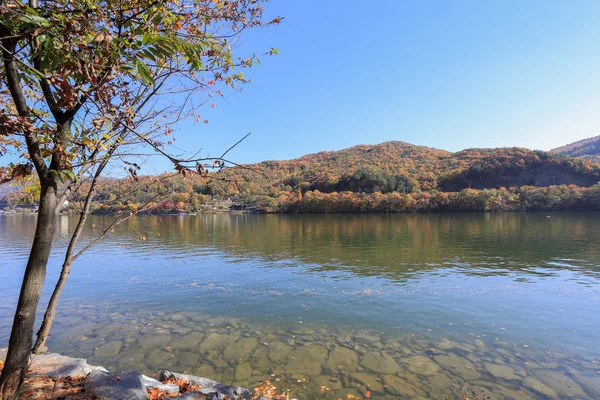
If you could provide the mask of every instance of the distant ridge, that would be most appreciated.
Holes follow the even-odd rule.
[[[600,135],[591,138],[585,139],[568,144],[551,150],[551,152],[561,154],[572,157],[579,157],[584,158],[591,159],[595,161],[600,162]]]

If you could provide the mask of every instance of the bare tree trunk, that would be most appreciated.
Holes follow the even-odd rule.
[[[79,220],[69,242],[60,275],[47,307],[42,324],[37,334],[37,338],[33,351],[36,354],[47,352],[46,344],[56,313],[58,302],[70,273],[72,264],[81,253],[74,256],[74,251],[88,216],[89,212],[95,193],[98,180],[107,164],[110,157],[118,146],[113,146],[108,153],[108,156],[103,159],[95,173],[91,182]],[[63,203],[57,205],[57,212]],[[63,200],[61,195],[60,201]]]
[[[70,273],[72,264],[75,259],[73,256],[74,250],[86,221],[93,198],[97,181],[98,173],[92,182],[83,208],[77,225],[69,243],[60,275],[47,307],[41,327],[37,334],[37,339],[33,351],[36,354],[43,353],[47,351],[46,343],[56,314],[56,310],[60,296]]]
[[[55,213],[57,194],[55,182],[42,181],[39,210],[35,235],[25,272],[11,333],[6,361],[0,377],[0,399],[6,400],[15,399],[26,374],[31,353],[32,339],[36,313],[46,274],[46,267],[50,253],[56,224],[56,217]]]
[[[39,354],[44,353],[48,350],[46,343],[56,314],[56,310],[60,296],[69,276],[72,262],[69,256],[69,259],[63,264],[60,276],[47,307],[42,324],[37,334],[37,339],[33,349],[33,354]],[[82,215],[81,219],[85,219]]]

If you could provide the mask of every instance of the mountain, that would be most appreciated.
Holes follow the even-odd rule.
[[[325,193],[349,191],[354,192],[400,192],[435,191],[452,192],[468,188],[485,189],[525,185],[543,187],[554,185],[569,184],[580,186],[592,186],[600,180],[600,166],[588,160],[578,159],[541,151],[534,151],[522,148],[469,149],[454,153],[422,146],[417,146],[403,142],[388,142],[376,145],[361,145],[339,151],[323,152],[285,161],[268,161],[224,171],[220,176],[230,181],[236,181],[235,189],[221,193],[222,186],[215,186],[216,194],[235,196],[244,196],[264,194],[280,191],[319,191]]]
[[[267,161],[223,170],[207,180],[195,175],[170,178],[166,175],[140,177],[140,184],[127,179],[103,179],[97,187],[94,209],[98,212],[134,211],[149,201],[156,212],[195,212],[227,206],[229,198],[236,205],[245,204],[264,212],[393,212],[559,210],[600,210],[600,165],[589,159],[571,157],[556,153],[517,148],[474,149],[452,152],[396,141],[372,145],[361,145],[338,151],[328,151],[304,156],[293,160]],[[72,200],[72,208],[84,199],[77,193]],[[18,198],[19,194],[13,194],[7,197]],[[87,182],[81,185],[85,193]]]
[[[600,136],[596,136],[591,138],[585,139],[553,149],[551,152],[573,157],[578,157],[590,159],[600,163]]]

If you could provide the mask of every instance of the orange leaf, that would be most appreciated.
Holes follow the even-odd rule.
[[[371,394],[370,390],[369,392],[368,390],[366,393],[365,391],[365,396],[366,398],[370,398]]]

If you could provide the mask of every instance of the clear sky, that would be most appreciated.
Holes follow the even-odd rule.
[[[283,15],[285,19],[281,26],[251,32],[243,38],[244,48],[258,51],[278,46],[281,55],[264,58],[262,64],[245,74],[254,81],[240,93],[227,93],[227,101],[217,101],[217,107],[201,110],[202,118],[209,118],[209,123],[181,129],[176,142],[178,147],[188,149],[202,148],[215,156],[249,131],[253,134],[230,154],[234,160],[245,163],[271,159],[288,159],[315,152],[397,140],[454,151],[471,147],[520,146],[545,150],[600,133],[600,0],[538,0],[442,1],[382,0],[377,2],[352,0],[272,0],[266,7],[269,15]],[[156,161],[156,169],[168,167]]]

